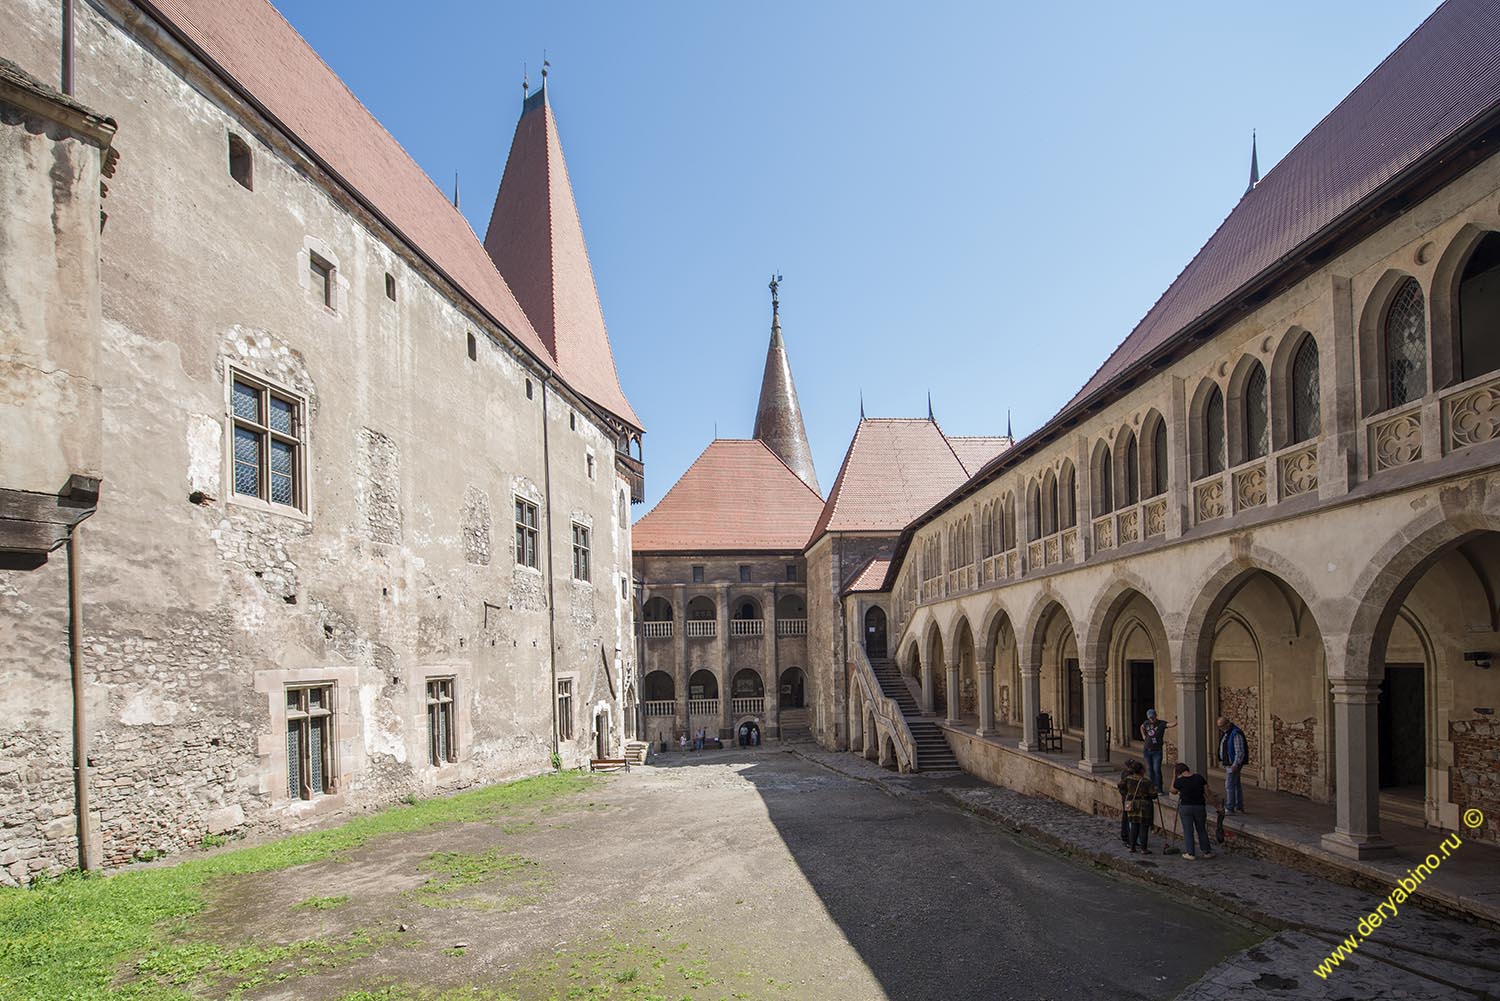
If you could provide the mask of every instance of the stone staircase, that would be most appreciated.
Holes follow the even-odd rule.
[[[812,739],[809,712],[805,709],[783,709],[779,711],[780,740],[784,742],[801,741],[808,741]]]
[[[648,742],[637,740],[627,740],[624,749],[624,758],[633,766],[645,765],[650,746]]]
[[[883,694],[895,702],[903,714],[916,746],[919,769],[923,771],[959,770],[960,766],[941,728],[934,720],[922,717],[921,710],[906,681],[892,661],[886,660],[871,660],[871,665]]]

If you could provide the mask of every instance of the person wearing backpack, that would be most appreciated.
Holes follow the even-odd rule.
[[[1129,820],[1129,849],[1131,853],[1153,854],[1147,845],[1157,794],[1154,786],[1145,772],[1144,766],[1139,761],[1131,761],[1129,770],[1119,784],[1119,789],[1124,799],[1124,808]]]
[[[1244,813],[1241,771],[1248,759],[1248,745],[1243,731],[1226,717],[1220,716],[1217,721],[1220,737],[1218,759],[1226,770],[1225,809],[1227,813]]]

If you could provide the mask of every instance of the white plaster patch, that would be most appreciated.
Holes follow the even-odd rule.
[[[158,697],[152,697],[142,690],[134,695],[121,712],[120,720],[123,724],[131,726],[169,725],[176,722],[180,709],[177,703]]]
[[[190,491],[201,491],[212,497],[220,496],[223,439],[221,422],[212,416],[190,413],[187,430],[188,478]]]
[[[358,690],[362,718],[371,723],[364,730],[366,756],[380,754],[388,756],[400,763],[405,763],[407,759],[407,750],[402,729],[402,720],[384,705],[377,707],[378,688],[372,685],[362,685]]]

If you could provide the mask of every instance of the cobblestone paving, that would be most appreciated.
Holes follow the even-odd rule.
[[[1191,861],[1161,853],[1168,843],[1180,847],[1181,839],[1152,837],[1153,856],[1131,855],[1118,839],[1118,821],[1086,815],[1061,803],[987,785],[967,775],[951,773],[941,776],[897,775],[854,754],[830,752],[801,744],[798,754],[852,777],[879,784],[891,795],[925,797],[937,804],[953,804],[1075,858],[1202,900],[1277,932],[1274,936],[1217,966],[1179,996],[1180,1001],[1261,996],[1291,999],[1500,999],[1500,931],[1439,916],[1406,904],[1325,981],[1313,971],[1333,947],[1355,933],[1360,918],[1372,912],[1386,898],[1235,851],[1231,842],[1213,859]]]

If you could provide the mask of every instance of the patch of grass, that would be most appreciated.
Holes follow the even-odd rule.
[[[307,939],[285,944],[227,947],[214,943],[196,942],[159,946],[135,965],[140,979],[122,986],[129,998],[179,997],[202,990],[228,990],[223,996],[233,998],[263,985],[328,970],[369,955],[395,938],[394,933],[372,933],[361,929],[340,940]]]
[[[87,877],[74,873],[36,883],[29,889],[0,889],[0,1001],[153,1001],[186,997],[181,991],[140,984],[114,984],[116,970],[161,940],[158,924],[193,915],[205,906],[205,886],[216,877],[277,870],[339,856],[383,835],[415,832],[441,823],[488,820],[501,813],[540,806],[591,786],[590,776],[565,771],[384,810],[331,828],[155,869],[130,871],[106,877]]]
[[[349,895],[340,895],[336,896],[316,896],[308,898],[295,905],[295,909],[304,910],[332,910],[340,907],[350,900]]]
[[[230,840],[229,836],[224,834],[206,834],[200,840],[199,847],[206,849],[210,848],[221,847],[228,844]]]
[[[511,910],[539,900],[538,892],[546,885],[537,863],[520,855],[503,853],[498,847],[480,853],[438,852],[430,856],[419,865],[419,870],[433,874],[428,881],[411,892],[414,898],[424,906],[438,908],[460,908],[494,910]],[[459,890],[504,879],[506,888],[527,891],[497,898],[468,895],[458,896]]]

